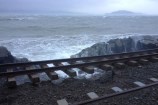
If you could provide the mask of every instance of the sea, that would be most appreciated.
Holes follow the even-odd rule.
[[[0,46],[4,46],[8,48],[14,56],[21,58],[25,57],[32,61],[49,60],[55,59],[68,58],[73,55],[79,52],[83,49],[89,47],[94,44],[100,42],[105,42],[111,39],[127,37],[131,36],[152,35],[158,35],[158,16],[101,16],[58,16],[36,15],[2,15],[0,18]]]

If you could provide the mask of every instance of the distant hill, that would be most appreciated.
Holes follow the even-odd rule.
[[[129,11],[123,10],[118,10],[120,11],[115,11],[110,13],[104,14],[107,16],[140,16],[144,14],[138,13],[137,13]]]

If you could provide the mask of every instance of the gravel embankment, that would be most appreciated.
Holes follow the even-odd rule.
[[[124,69],[117,70],[115,69],[116,74],[114,78],[109,80],[110,81],[103,82],[103,79],[95,81],[85,80],[68,79],[63,82],[63,83],[59,85],[55,85],[49,82],[43,82],[41,83],[37,86],[32,86],[31,84],[27,83],[24,84],[19,86],[15,89],[8,89],[7,86],[1,87],[0,88],[0,105],[57,105],[56,101],[64,98],[70,103],[72,103],[84,100],[89,99],[86,93],[91,92],[95,92],[100,96],[104,95],[105,94],[113,93],[113,92],[110,88],[114,86],[117,86],[123,89],[128,89],[133,87],[137,87],[131,82],[138,81],[140,81],[146,83],[146,84],[151,83],[153,82],[147,79],[153,77],[158,78],[158,72],[157,67],[158,69],[158,63],[149,63],[151,64],[141,67],[127,67]],[[98,103],[88,104],[91,105],[105,105],[103,104],[110,105],[157,105],[158,103],[158,86],[156,86],[151,88],[142,90],[134,93],[120,96],[105,100],[97,102]]]

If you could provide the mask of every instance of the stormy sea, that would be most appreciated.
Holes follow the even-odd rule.
[[[81,50],[99,42],[105,42],[111,39],[115,38],[119,38],[131,36],[152,35],[158,35],[158,16],[107,16],[109,17],[101,16],[56,16],[34,15],[14,15],[10,16],[8,15],[6,16],[0,16],[0,46],[5,46],[14,56],[21,57],[25,57],[32,61],[45,60],[65,58],[69,58],[70,56],[75,54],[81,51]]]

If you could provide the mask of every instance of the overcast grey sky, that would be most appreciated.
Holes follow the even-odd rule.
[[[81,13],[98,14],[102,14],[107,13],[118,10],[129,10],[135,12],[150,14],[154,14],[158,15],[158,0],[0,0],[0,13],[40,13],[49,13],[53,11],[73,12]]]

